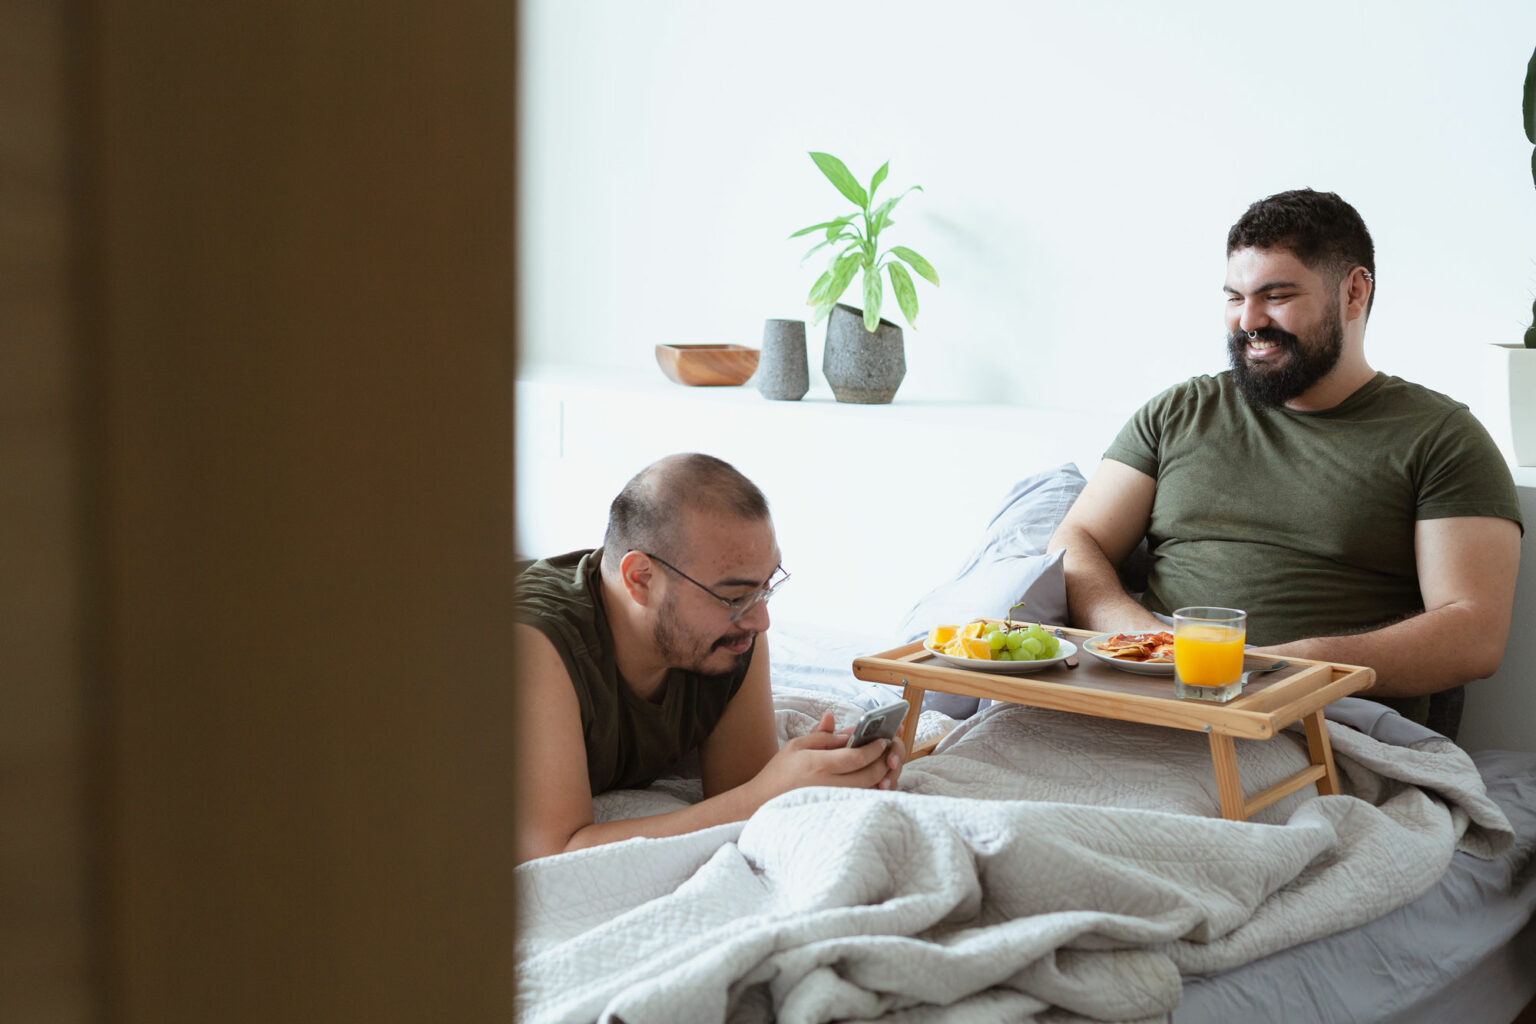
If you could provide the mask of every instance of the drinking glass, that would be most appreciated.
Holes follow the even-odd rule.
[[[1174,611],[1174,630],[1175,692],[1177,697],[1225,703],[1238,696],[1242,688],[1243,655],[1246,633],[1246,611],[1216,607],[1187,607]]]

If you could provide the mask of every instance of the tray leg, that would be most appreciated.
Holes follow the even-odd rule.
[[[1337,773],[1323,711],[1320,709],[1304,718],[1309,757],[1312,764],[1322,766],[1324,770],[1323,776],[1317,780],[1317,788],[1320,795],[1335,795],[1341,793]]]
[[[917,757],[931,753],[932,746],[920,753],[914,750],[915,734],[923,703],[927,690],[907,682],[903,690],[902,698],[908,702],[909,710],[904,719],[900,734],[905,748],[905,761],[910,761]]]
[[[1244,801],[1235,752],[1233,737],[1211,731],[1209,738],[1221,809],[1223,817],[1230,820],[1245,820]]]

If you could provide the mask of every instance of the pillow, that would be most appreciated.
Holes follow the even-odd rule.
[[[1062,563],[1064,551],[1023,556],[1002,556],[980,563],[960,578],[940,585],[923,598],[908,614],[901,624],[900,635],[908,642],[925,637],[933,625],[962,623],[980,617],[1005,618],[1014,606],[1023,603],[1024,607],[1015,612],[1014,618],[1049,623],[1064,623],[1067,616],[1066,588]]]
[[[1026,602],[1018,617],[1033,621],[1066,622],[1067,605],[1061,552],[1044,553],[1050,537],[1087,482],[1074,464],[1068,463],[1017,482],[987,526],[981,542],[953,579],[940,584],[915,604],[898,627],[898,634],[908,642],[923,637],[934,624],[963,622],[979,616],[1005,617],[1015,603]]]

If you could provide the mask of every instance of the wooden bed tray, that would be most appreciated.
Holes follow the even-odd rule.
[[[1209,738],[1223,817],[1240,821],[1306,785],[1316,783],[1320,794],[1339,793],[1338,779],[1321,708],[1371,685],[1376,677],[1372,668],[1289,658],[1290,666],[1251,680],[1240,696],[1225,704],[1177,699],[1172,677],[1135,675],[1103,664],[1081,650],[1084,640],[1099,634],[1065,627],[1061,632],[1079,646],[1077,669],[1057,665],[1027,676],[954,668],[935,659],[919,641],[879,654],[854,659],[852,673],[861,680],[901,686],[911,709],[901,731],[911,759],[918,715],[927,690],[970,696],[1111,719],[1205,732]],[[1238,772],[1234,738],[1267,740],[1296,721],[1304,721],[1310,766],[1251,797],[1244,797]],[[1276,659],[1249,655],[1244,668],[1260,668]]]

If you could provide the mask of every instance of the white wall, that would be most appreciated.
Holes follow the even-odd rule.
[[[1479,405],[1478,349],[1488,342],[1517,340],[1536,290],[1536,200],[1518,92],[1536,35],[1536,4],[1526,0],[1457,4],[1369,0],[1256,5],[1215,2],[1042,3],[789,0],[759,6],[689,0],[529,0],[522,5],[521,130],[522,353],[525,366],[586,364],[655,373],[655,342],[759,344],[763,318],[806,316],[803,298],[821,268],[788,233],[847,207],[805,154],[814,148],[839,154],[864,180],[889,157],[891,186],[924,185],[904,202],[889,240],[923,251],[941,271],[942,289],[919,281],[920,331],[908,333],[908,378],[900,395],[1099,409],[1118,419],[1161,385],[1224,366],[1219,324],[1225,231],[1252,199],[1298,185],[1336,190],[1360,209],[1378,242],[1379,296],[1366,342],[1373,364]],[[1127,372],[1090,395],[1038,387],[1082,352]],[[820,331],[810,351],[819,372]]]
[[[519,550],[533,554],[599,543],[608,499],[646,460],[690,446],[736,459],[772,499],[797,595],[775,600],[781,612],[837,610],[874,626],[886,623],[968,551],[1008,483],[1069,453],[1089,472],[1096,452],[1140,402],[1170,383],[1225,367],[1220,323],[1226,230],[1254,198],[1301,185],[1338,191],[1361,211],[1377,242],[1378,296],[1366,342],[1372,364],[1467,401],[1499,433],[1486,390],[1489,342],[1518,340],[1536,292],[1536,197],[1520,117],[1519,92],[1536,33],[1536,2],[1501,0],[1465,5],[1377,0],[1303,0],[1289,4],[964,2],[785,0],[765,6],[682,0],[524,0],[520,44],[520,376],[518,435]],[[804,154],[816,148],[842,156],[864,180],[888,158],[891,186],[924,185],[904,202],[889,242],[910,244],[939,267],[942,289],[919,282],[921,330],[907,333],[908,378],[891,408],[831,407],[820,377],[821,331],[811,331],[812,396],[799,406],[666,385],[653,359],[655,343],[760,342],[763,318],[808,316],[803,297],[822,268],[789,233],[848,208]],[[1536,720],[1527,651],[1514,647],[1499,678],[1474,690],[1473,741],[1536,750],[1536,735],[1497,724]],[[1004,453],[988,477],[948,487],[931,454],[946,442]],[[918,534],[924,546],[899,569],[882,563],[889,536]],[[885,586],[856,602],[835,588],[867,564]],[[921,437],[925,462],[902,456]],[[950,414],[974,403],[969,421]]]

